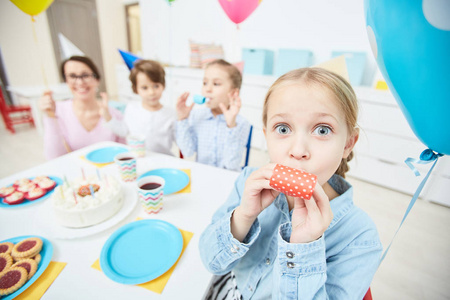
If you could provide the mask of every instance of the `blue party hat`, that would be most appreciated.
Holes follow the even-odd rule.
[[[139,57],[129,52],[123,51],[119,49],[118,49],[122,57],[130,71],[134,66],[134,62],[142,58]]]

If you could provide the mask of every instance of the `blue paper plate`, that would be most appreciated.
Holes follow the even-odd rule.
[[[4,198],[0,198],[0,208],[14,208],[26,206],[31,205],[46,199],[54,192],[54,188],[52,190],[48,192],[43,196],[35,200],[30,201],[25,199],[22,203],[15,205],[11,205],[4,202]],[[55,188],[63,183],[62,179],[58,177],[54,176],[47,176],[51,179],[56,182],[56,184]],[[30,178],[28,179],[33,179],[34,177]],[[12,186],[12,183],[11,185],[8,186]]]
[[[155,219],[147,219],[130,223],[116,230],[107,240],[102,249],[100,257],[100,265],[102,270],[106,276],[114,281],[125,284],[138,284],[150,281],[160,276],[169,270],[177,261],[181,253],[183,246],[183,239],[179,230],[173,225],[167,222]]]
[[[178,169],[165,168],[161,169],[157,169],[149,171],[139,176],[138,180],[144,177],[154,175],[164,178],[165,182],[164,191],[164,195],[172,194],[181,190],[186,187],[189,183],[189,176],[184,172]]]
[[[6,242],[10,242],[15,244],[27,238],[32,237],[36,237],[40,238],[43,242],[43,246],[41,252],[40,251],[41,259],[36,272],[31,279],[27,281],[25,285],[15,292],[1,299],[6,300],[12,299],[16,297],[24,291],[38,279],[48,266],[51,260],[53,253],[53,247],[51,243],[46,239],[42,237],[38,236],[20,236],[1,241],[0,243]]]
[[[102,148],[94,150],[90,152],[85,156],[87,160],[88,160],[94,163],[109,163],[114,162],[114,158],[117,154],[130,151],[126,148],[122,147],[104,147],[106,148]]]

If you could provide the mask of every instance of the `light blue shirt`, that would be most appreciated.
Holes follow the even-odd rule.
[[[235,239],[230,232],[230,219],[234,210],[240,203],[246,179],[256,169],[247,167],[237,179],[234,187],[227,201],[214,215],[210,224],[200,238],[199,247],[202,260],[209,271],[215,274],[224,274],[233,271],[236,276],[237,285],[244,299],[330,299],[361,300],[366,293],[379,264],[382,248],[375,225],[368,215],[352,203],[353,189],[349,183],[336,174],[328,181],[339,195],[330,202],[334,217],[330,225],[321,238],[310,243],[294,244],[289,243],[292,211],[290,213],[285,195],[281,194],[260,214],[242,243]]]
[[[206,108],[199,108],[191,111],[189,118],[177,122],[176,127],[176,142],[184,156],[191,156],[196,153],[198,162],[222,168],[233,170],[239,170],[243,157],[245,146],[248,140],[250,129],[250,124],[246,119],[239,115],[236,117],[236,125],[233,129],[228,127],[223,114],[217,115],[215,118],[210,109]]]

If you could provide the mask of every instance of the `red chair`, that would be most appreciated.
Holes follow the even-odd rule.
[[[5,100],[2,89],[0,87],[0,111],[4,121],[6,127],[12,134],[16,133],[13,126],[18,124],[29,123],[34,127],[35,125],[30,106],[26,105],[14,106],[8,106]]]
[[[366,294],[363,299],[364,300],[373,300],[370,288],[369,288]]]

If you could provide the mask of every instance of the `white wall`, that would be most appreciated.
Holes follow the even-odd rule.
[[[58,83],[59,79],[47,19],[45,12],[38,15],[35,19],[34,25],[36,30],[37,44],[35,42],[33,35],[31,17],[20,10],[11,1],[0,1],[0,44],[9,82],[12,85],[45,85],[42,69],[44,70],[49,85]]]
[[[39,51],[34,41],[30,16],[21,11],[11,1],[0,0],[0,44],[10,85],[16,86],[25,85],[45,85],[41,69],[44,69],[49,85],[59,83],[59,68],[56,64],[46,13],[44,12],[35,17],[36,34],[38,39]],[[117,48],[127,49],[126,27],[124,5],[122,0],[96,0],[104,70],[104,76],[108,93],[114,99],[117,95],[117,86],[115,68],[116,63],[123,63]]]
[[[363,4],[362,0],[348,0],[344,1],[328,0],[305,1],[295,0],[263,0],[258,7],[249,18],[239,25],[240,29],[236,30],[236,25],[230,21],[217,0],[205,0],[175,1],[171,7],[164,0],[141,0],[143,51],[146,58],[157,59],[163,62],[175,65],[189,65],[189,39],[199,42],[214,42],[224,46],[226,59],[232,62],[237,61],[241,48],[264,48],[276,51],[281,48],[310,49],[314,54],[314,64],[330,59],[332,50],[359,51],[365,51],[368,55],[368,65],[364,80],[365,84],[371,85],[376,66],[367,37]]]

